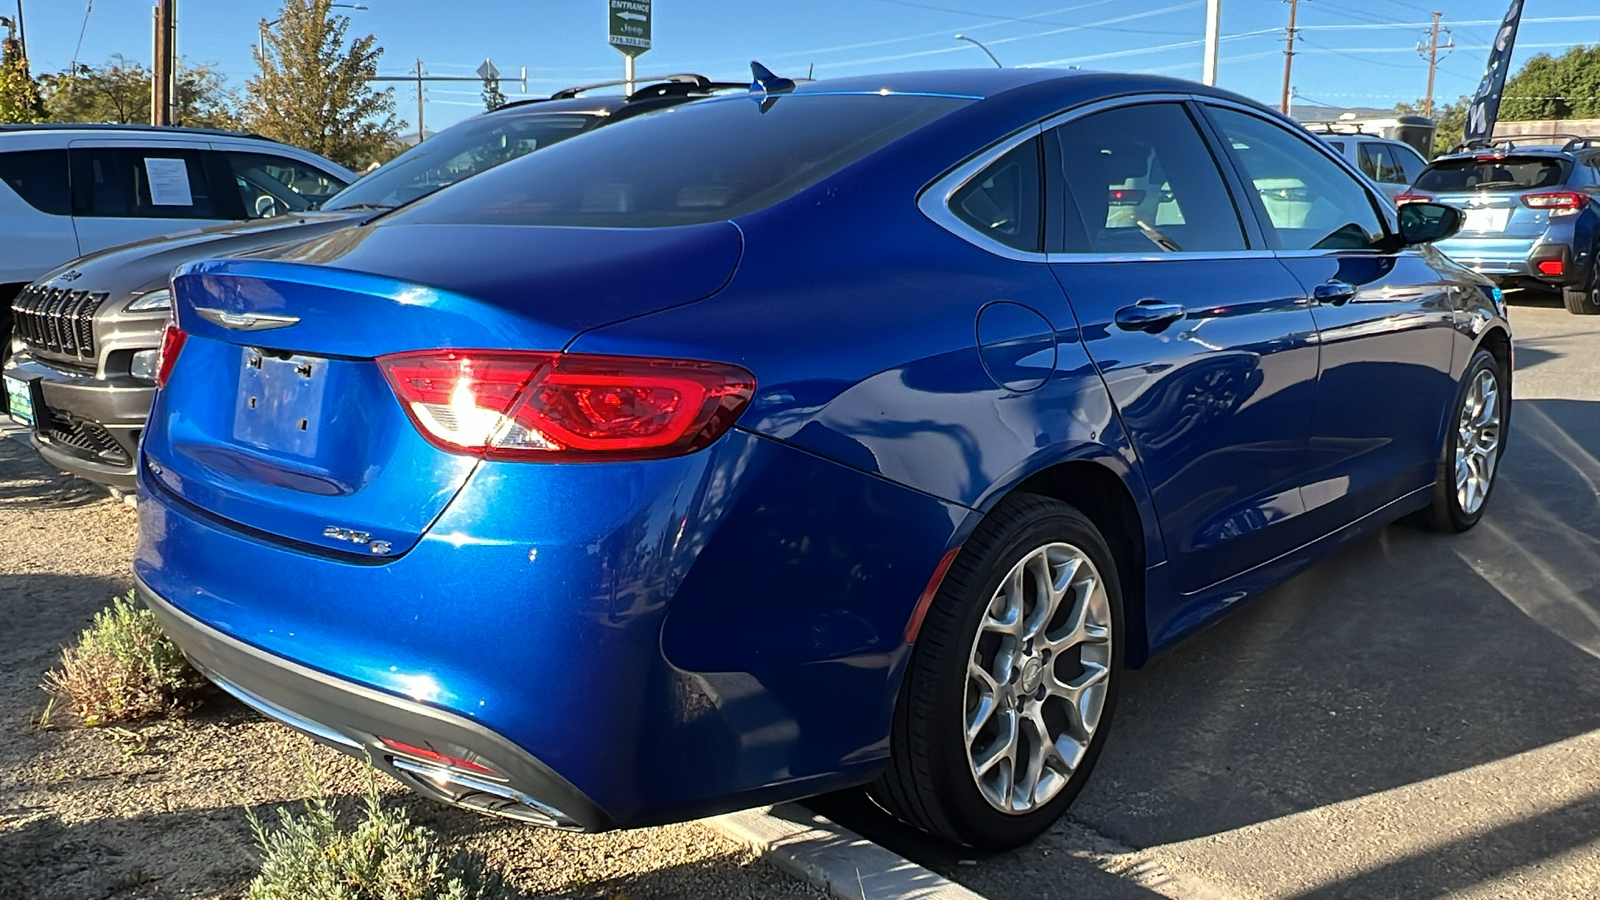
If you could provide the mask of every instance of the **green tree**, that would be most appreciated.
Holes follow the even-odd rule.
[[[28,62],[22,51],[20,42],[12,36],[0,40],[0,123],[31,123],[45,121],[46,110],[41,100],[39,87],[30,73]]]
[[[1450,152],[1462,143],[1471,97],[1461,96],[1454,102],[1446,104],[1435,103],[1434,114],[1436,126],[1433,149],[1435,155]],[[1395,111],[1399,114],[1421,115],[1425,106],[1424,102],[1419,100],[1415,103],[1401,103],[1396,106]]]
[[[53,120],[68,122],[144,123],[149,121],[152,73],[140,63],[117,54],[100,66],[81,64],[76,69],[42,76],[41,81],[45,107]],[[237,129],[242,126],[236,97],[210,63],[192,67],[180,63],[177,80],[178,125]]]
[[[371,34],[345,42],[351,18],[331,15],[331,0],[284,0],[276,26],[269,30],[264,19],[262,47],[256,52],[260,73],[247,84],[248,106],[244,117],[251,131],[308,149],[357,170],[391,157],[401,123],[396,119],[393,89],[377,91],[370,86],[383,51]]]
[[[1600,118],[1600,44],[1592,47],[1574,46],[1558,58],[1543,53],[1533,57],[1508,80],[1499,117],[1503,121]]]
[[[500,79],[485,79],[482,98],[488,111],[492,111],[507,103],[507,98],[502,91],[500,85]]]

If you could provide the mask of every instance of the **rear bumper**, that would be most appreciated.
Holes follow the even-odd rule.
[[[165,618],[179,621],[174,638],[213,679],[268,713],[351,753],[372,752],[378,735],[466,759],[481,759],[519,793],[494,813],[550,807],[560,828],[627,827],[688,819],[839,789],[871,780],[882,768],[900,673],[910,651],[903,637],[913,607],[967,511],[769,440],[735,430],[706,451],[671,460],[605,465],[484,464],[413,548],[380,562],[291,545],[194,508],[145,471],[134,572]],[[372,758],[430,796],[470,807],[473,799],[422,784],[406,764]]]
[[[136,578],[139,595],[159,619],[164,630],[202,674],[247,705],[333,748],[371,762],[414,790],[443,802],[565,830],[599,831],[614,825],[595,803],[532,756],[502,736],[471,720],[322,673],[247,645],[185,614]],[[452,748],[452,755],[467,754],[505,776],[503,780],[455,770],[420,759],[397,756],[383,745],[380,736],[417,747]]]
[[[1557,287],[1584,283],[1587,277],[1589,260],[1576,257],[1571,246],[1565,243],[1550,242],[1542,238],[1455,238],[1435,245],[1453,260],[1504,286],[1528,286]],[[1543,261],[1561,261],[1561,275],[1546,275],[1537,268]]]
[[[46,461],[74,475],[128,491],[136,488],[134,458],[155,391],[154,385],[134,379],[99,379],[91,374],[67,371],[42,362],[24,350],[13,355],[6,365],[6,374],[24,381],[38,381],[45,406],[33,431],[33,443]]]

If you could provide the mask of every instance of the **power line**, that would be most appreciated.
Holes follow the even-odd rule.
[[[1313,52],[1337,55],[1370,65],[1376,65],[1413,71],[1413,67],[1409,65],[1393,63],[1388,63],[1377,60],[1364,59],[1339,49],[1325,46],[1301,35],[1299,42],[1316,49],[1312,51],[1302,50],[1298,52],[1304,54]]]
[[[93,4],[93,0],[88,0],[84,17],[75,49],[72,57],[72,61],[68,71],[75,74],[77,69],[77,61],[81,48],[92,11]]]
[[[1031,40],[1084,29],[1161,15],[1202,5],[1203,0],[1190,1],[1139,13],[1134,13],[1080,25],[1066,26],[1016,36],[985,40],[991,46],[1026,40]],[[840,68],[896,61],[955,52],[970,52],[970,47],[957,46],[830,63],[828,65]],[[1061,60],[1050,63],[1037,63],[1033,66],[1060,64],[1071,60]]]
[[[922,9],[1003,21],[1045,25],[1060,25],[1063,24],[1045,21],[1038,16],[1051,15],[1047,12],[1036,16],[1020,17],[958,9],[905,0],[871,0],[875,2],[913,8]],[[1191,34],[1187,31],[1168,31],[1091,26],[1077,26],[1093,30],[1137,34],[1178,36]]]

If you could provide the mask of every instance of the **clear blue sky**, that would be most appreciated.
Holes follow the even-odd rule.
[[[692,71],[727,79],[748,78],[747,60],[760,59],[781,74],[803,75],[815,63],[817,77],[915,69],[990,65],[978,48],[952,40],[957,31],[984,41],[1006,65],[1049,65],[1154,72],[1192,78],[1200,76],[1205,0],[655,0],[654,49],[639,59],[640,74]],[[357,0],[371,8],[352,12],[353,33],[374,33],[384,48],[383,74],[404,74],[420,56],[430,74],[468,75],[488,56],[508,75],[526,66],[532,95],[621,75],[621,58],[605,41],[606,0]],[[1386,107],[1424,94],[1427,66],[1414,50],[1431,9],[1442,11],[1458,47],[1441,65],[1437,94],[1446,100],[1472,91],[1482,74],[1487,46],[1508,0],[1301,0],[1300,17],[1304,40],[1293,78],[1302,103]],[[86,0],[23,0],[30,54],[36,72],[60,70],[76,59],[99,63],[116,52],[147,63],[151,55],[151,0],[95,0],[85,28]],[[1221,85],[1274,104],[1281,92],[1283,31],[1289,7],[1280,0],[1224,0]],[[191,61],[215,63],[236,88],[251,76],[258,21],[276,17],[277,0],[179,0],[179,52]],[[1600,5],[1590,0],[1528,0],[1516,59],[1581,43],[1600,43]],[[474,84],[433,84],[427,90],[427,125],[432,131],[481,109]],[[398,113],[415,127],[415,89],[408,85],[395,88]],[[9,15],[16,0],[0,0],[0,15]],[[505,84],[506,94],[516,97],[519,86]]]

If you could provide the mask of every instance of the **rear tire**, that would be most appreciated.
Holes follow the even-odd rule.
[[[1115,705],[1124,642],[1120,587],[1114,558],[1096,526],[1072,506],[1042,496],[1022,494],[1007,499],[983,520],[949,569],[923,621],[897,704],[887,769],[869,790],[881,806],[909,823],[947,841],[992,850],[1009,849],[1033,839],[1055,823],[1082,788],[1103,745]]]
[[[1586,286],[1562,288],[1562,296],[1564,305],[1568,312],[1577,315],[1600,315],[1600,259],[1591,260],[1590,273]]]
[[[1475,526],[1481,518],[1496,480],[1511,400],[1506,388],[1506,379],[1499,363],[1487,350],[1479,349],[1473,357],[1460,384],[1438,467],[1432,502],[1419,516],[1422,523],[1434,530],[1446,533],[1463,532]]]

